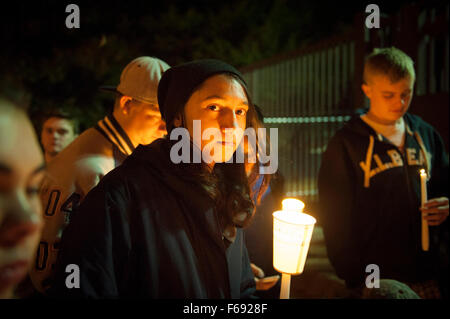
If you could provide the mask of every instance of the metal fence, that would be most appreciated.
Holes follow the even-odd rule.
[[[441,24],[448,25],[448,3],[443,10],[424,6],[410,5],[403,8],[395,16],[382,18],[381,23],[382,28],[369,30],[364,27],[364,14],[356,14],[353,28],[344,34],[323,40],[319,43],[251,65],[242,69],[254,101],[263,111],[266,127],[278,127],[279,161],[279,171],[284,176],[286,196],[297,196],[308,204],[315,204],[317,200],[317,175],[320,165],[321,155],[326,148],[328,141],[334,134],[350,117],[354,110],[368,105],[360,89],[364,58],[375,47],[384,47],[393,45],[403,50],[416,61],[417,78],[416,91],[418,96],[428,98],[438,93],[444,93],[442,103],[448,110],[448,28],[443,29]],[[407,38],[403,32],[414,33],[413,40]],[[448,136],[448,121],[444,128]]]

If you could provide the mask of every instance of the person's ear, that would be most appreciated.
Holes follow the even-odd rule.
[[[367,97],[369,99],[371,99],[372,95],[372,91],[370,86],[364,83],[364,84],[361,85],[361,87],[364,93]]]
[[[130,105],[132,98],[128,96],[123,95],[120,99],[119,103],[120,105],[120,109],[123,114],[128,114],[130,109]]]
[[[181,113],[178,113],[174,118],[173,123],[175,127],[179,127],[182,126],[182,120]]]

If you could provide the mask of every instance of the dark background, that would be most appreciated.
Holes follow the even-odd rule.
[[[34,123],[38,124],[40,117],[55,108],[64,108],[79,117],[82,129],[89,127],[105,114],[112,106],[113,96],[98,91],[99,85],[117,85],[121,71],[127,63],[136,57],[144,55],[157,56],[172,65],[198,58],[219,58],[241,68],[281,53],[291,51],[352,27],[352,23],[355,13],[364,11],[369,2],[264,0],[220,1],[60,1],[14,1],[10,3],[2,2],[0,12],[1,39],[0,68],[1,74],[0,85],[4,91],[17,92],[17,88],[22,94],[14,93],[27,106]],[[64,11],[69,3],[76,3],[80,9],[80,29],[67,29],[64,22],[69,14]],[[385,15],[393,12],[409,1],[376,1]]]

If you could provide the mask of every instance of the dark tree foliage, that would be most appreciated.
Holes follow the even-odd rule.
[[[351,25],[354,13],[364,11],[365,3],[343,5],[343,1],[253,0],[229,1],[164,1],[156,2],[140,0],[132,1],[76,1],[46,0],[15,3],[4,5],[0,13],[1,36],[0,69],[3,75],[0,80],[2,87],[12,79],[21,83],[29,98],[29,111],[34,121],[38,122],[41,115],[53,108],[64,108],[79,117],[82,128],[89,127],[111,109],[114,97],[98,90],[100,85],[118,85],[121,69],[135,57],[146,55],[157,56],[172,65],[198,58],[215,58],[222,59],[238,67],[245,66],[280,53],[297,48],[344,29]],[[81,27],[77,29],[65,28],[66,6],[75,2],[80,8]]]

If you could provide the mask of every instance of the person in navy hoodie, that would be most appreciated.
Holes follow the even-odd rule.
[[[345,280],[348,287],[357,291],[364,289],[367,275],[366,266],[373,264],[379,267],[381,279],[391,279],[408,284],[421,298],[438,298],[446,296],[448,287],[447,269],[448,265],[448,157],[442,139],[433,127],[417,116],[407,113],[413,94],[415,75],[412,59],[399,49],[393,48],[376,49],[367,57],[364,68],[364,82],[362,89],[370,101],[370,108],[366,113],[355,116],[331,139],[323,156],[318,179],[320,210],[320,221],[323,226],[329,258],[339,277]],[[422,213],[429,224],[429,251],[423,251],[421,244],[421,223]],[[428,200],[421,209],[421,188],[420,169],[425,169],[428,176]]]

